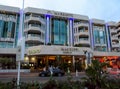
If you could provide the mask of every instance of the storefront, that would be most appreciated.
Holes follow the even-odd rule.
[[[51,66],[51,65],[55,67],[59,67],[57,66],[61,67],[66,70],[68,66],[69,67],[71,67],[69,68],[73,71],[75,71],[76,68],[81,71],[82,70],[85,68],[85,60],[86,58],[83,50],[77,47],[63,46],[47,46],[41,45],[43,46],[37,46],[31,47],[27,49],[27,53],[25,59],[25,63],[29,63],[30,68],[34,67],[34,69],[40,70],[45,67]]]
[[[120,54],[119,52],[101,52],[95,51],[93,52],[94,58],[94,59],[99,60],[101,62],[106,62],[110,65],[107,66],[112,68],[114,66],[119,66],[119,62]]]

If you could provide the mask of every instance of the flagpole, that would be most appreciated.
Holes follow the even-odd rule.
[[[24,41],[23,37],[24,39],[23,34],[23,20],[24,16],[23,18],[24,14],[24,0],[23,0],[22,5],[22,10],[20,12],[20,20],[19,29],[19,33],[18,37],[19,35],[18,42],[18,48],[20,45],[20,54],[18,58],[20,59],[17,59],[18,63],[18,68],[17,81],[17,85],[19,88],[20,82],[20,70],[21,60],[24,60],[24,43],[25,45]]]

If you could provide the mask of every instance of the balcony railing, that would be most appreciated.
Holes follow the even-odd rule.
[[[89,39],[81,39],[77,41],[76,40],[75,44],[80,44],[78,43],[83,44],[90,44],[90,43]]]
[[[87,36],[85,35],[89,36],[89,32],[87,31],[80,31],[76,33],[74,34],[78,36],[79,36],[83,35],[82,36],[84,35]]]
[[[112,36],[111,39],[114,40],[118,40],[118,37],[116,36]]]
[[[113,33],[117,33],[117,30],[113,29],[111,29],[110,32]]]
[[[118,36],[120,36],[120,32],[119,31]],[[119,39],[120,39],[120,38],[119,37]]]
[[[118,31],[120,31],[120,27],[118,27]]]
[[[33,30],[34,31],[38,31],[44,33],[45,31],[44,30],[45,28],[39,25],[34,24],[30,24],[30,26],[29,24],[27,28],[26,26],[24,31],[26,32],[27,31]]]
[[[16,22],[16,20],[17,20],[15,16],[10,16],[4,15],[0,15],[0,20],[11,21]]]
[[[116,43],[117,44],[112,44],[112,47],[114,47],[117,48],[115,47],[119,48],[120,46],[120,44]]]
[[[14,40],[14,38],[0,38],[0,41],[8,41],[13,42]]]
[[[26,41],[33,41],[44,42],[43,37],[41,37],[41,35],[30,34],[25,37],[26,39]]]
[[[88,23],[84,23],[80,22],[78,23],[74,23],[74,26],[77,27],[82,27],[83,26],[84,27],[88,27],[90,25]]]
[[[45,24],[45,20],[42,18],[37,16],[33,16],[31,15],[26,17],[25,18],[25,22],[28,22],[29,20],[38,21],[42,23],[43,24]]]

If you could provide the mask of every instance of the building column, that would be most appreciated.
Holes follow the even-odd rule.
[[[76,68],[76,63],[75,56],[72,56],[72,60],[73,66],[74,69],[73,69],[76,73],[78,70]]]
[[[46,17],[46,25],[45,38],[45,44],[48,44],[50,41],[50,15],[45,15]]]
[[[94,41],[93,37],[94,39],[93,33],[92,20],[90,20],[89,23],[90,24],[89,27],[90,25],[89,31],[90,29],[90,34],[91,46],[92,50],[94,50]]]
[[[73,66],[75,66],[75,56],[72,56]]]
[[[111,45],[110,39],[110,35],[108,31],[109,29],[108,28],[108,24],[106,24],[105,27],[105,31],[107,36],[106,41],[107,39],[106,43],[107,41],[107,47],[109,53],[111,50],[110,43]]]
[[[69,18],[68,26],[69,24],[68,31],[68,42],[69,44],[67,45],[73,46],[73,45],[74,39],[73,41],[74,37],[73,39],[74,35],[73,30],[74,19],[73,18]]]

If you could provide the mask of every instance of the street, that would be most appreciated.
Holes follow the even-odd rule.
[[[20,81],[23,82],[38,82],[43,83],[49,80],[51,78],[49,77],[39,77],[38,74],[40,73],[21,73]],[[12,81],[12,80],[17,78],[17,73],[0,73],[0,81],[3,82],[8,82]],[[79,72],[77,76],[76,75],[75,73],[71,73],[73,81],[74,80],[80,80],[80,78],[85,76],[85,73],[83,72]],[[62,81],[67,80],[68,76],[67,75],[63,75],[65,76],[59,77],[53,76],[53,79],[57,80],[61,80]]]

